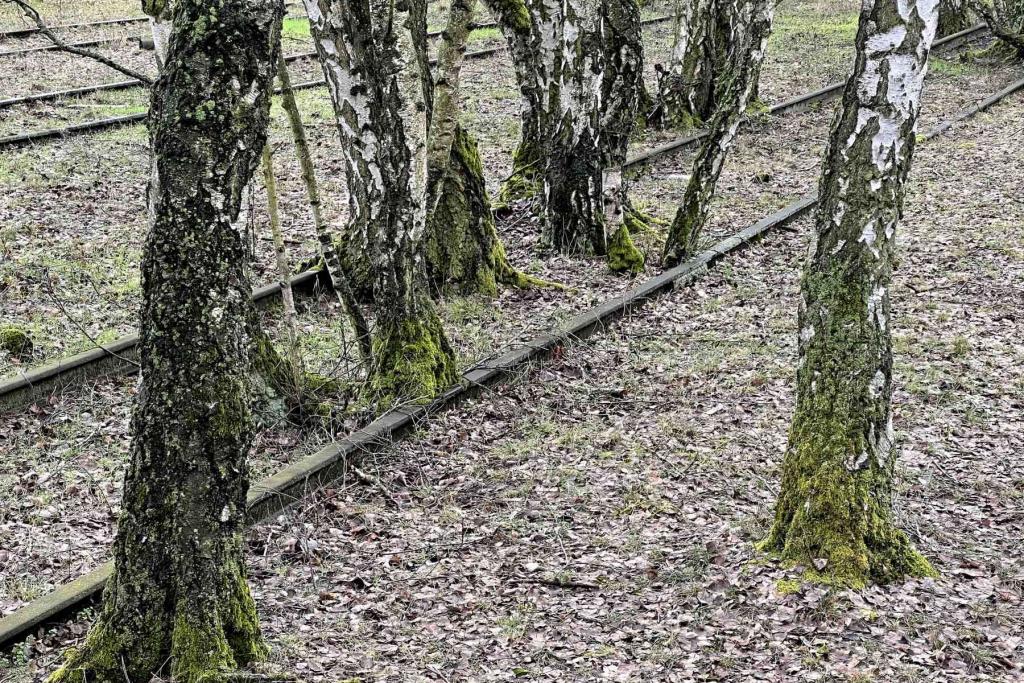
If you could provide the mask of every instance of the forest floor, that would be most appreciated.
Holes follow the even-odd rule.
[[[752,549],[769,522],[791,410],[799,272],[811,225],[807,218],[726,260],[698,281],[466,405],[438,417],[365,468],[375,473],[388,492],[359,483],[340,484],[250,533],[251,580],[276,663],[308,680],[660,680],[1018,681],[1024,656],[1024,460],[1024,328],[1024,207],[1020,193],[1023,98],[1019,95],[918,150],[892,293],[897,366],[896,425],[901,437],[898,518],[942,575],[939,579],[851,592],[804,586]],[[146,153],[142,126],[5,151],[0,163],[0,319],[30,328],[38,344],[33,364],[88,347],[78,323],[104,342],[131,330],[138,298],[137,264],[145,212],[141,199]],[[0,417],[0,611],[3,615],[102,562],[112,537],[126,452],[133,379],[113,377]],[[536,255],[536,225],[521,212],[500,226],[514,263],[533,274],[571,284],[572,291],[503,291],[495,300],[454,296],[444,302],[444,320],[465,364],[524,340],[636,282],[609,274],[602,263]],[[814,189],[831,106],[803,114],[756,120],[743,132],[723,174],[706,240],[719,239]],[[782,5],[761,95],[773,103],[843,78],[856,5],[806,1]],[[505,174],[517,131],[514,79],[506,56],[466,63],[466,117],[481,146],[492,188]],[[928,80],[921,131],[1019,77],[1019,70],[939,58]],[[92,615],[88,613],[27,642],[0,664],[0,681],[33,681],[52,669],[58,652],[82,636]],[[333,221],[344,219],[344,184],[327,100],[321,90],[302,93]],[[326,296],[303,301],[304,352],[316,368],[329,373],[341,363],[343,324],[334,303]],[[634,182],[634,197],[653,214],[670,219],[684,186],[693,151],[658,159]],[[318,448],[331,436],[279,425],[261,434],[253,464],[259,477]],[[291,152],[278,154],[286,215],[297,256],[314,253]],[[52,111],[0,111],[0,135],[57,122]],[[647,31],[651,63],[667,51],[667,25]],[[27,79],[0,86],[0,98],[58,83]],[[663,234],[640,238],[652,276]],[[257,271],[268,280],[271,255],[264,239],[257,248]],[[286,151],[283,117],[276,111],[274,139]],[[0,374],[19,370],[15,360],[0,358]],[[642,149],[666,138],[652,132],[637,144]],[[83,112],[63,107],[58,117],[79,121]],[[138,92],[124,105],[146,106]]]

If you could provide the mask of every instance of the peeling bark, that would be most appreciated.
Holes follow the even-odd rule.
[[[939,0],[866,0],[862,7],[854,73],[848,81],[826,153],[816,215],[817,243],[804,271],[799,327],[799,360],[796,407],[783,466],[782,485],[772,529],[764,547],[792,563],[814,568],[809,576],[828,582],[852,586],[934,574],[927,560],[914,550],[908,537],[893,524],[892,483],[896,456],[892,418],[892,370],[890,288],[896,227],[902,215],[904,193],[915,144],[915,130],[929,52],[937,28]]]
[[[772,26],[773,14],[773,0],[736,0],[737,7],[733,12],[730,43],[735,48],[730,56],[728,71],[721,76],[722,82],[719,87],[719,108],[708,127],[709,131],[695,159],[682,203],[670,228],[663,254],[663,267],[673,267],[694,253],[707,218],[720,174],[749,104],[757,91],[760,74]]]
[[[114,570],[105,591],[101,615],[80,649],[70,651],[65,664],[50,681],[146,681],[158,674],[188,683],[229,679],[235,669],[266,657],[255,608],[246,583],[243,550],[248,473],[246,458],[252,439],[249,380],[251,343],[247,325],[255,310],[245,269],[243,237],[235,227],[242,192],[257,167],[269,120],[270,93],[279,43],[282,7],[278,2],[252,0],[177,0],[167,63],[153,93],[149,127],[154,163],[149,195],[151,223],[143,258],[143,301],[140,330],[141,383],[133,415],[133,441],[114,553]]]
[[[425,57],[425,0],[412,0],[401,8],[392,0],[371,4],[370,0],[305,0],[313,37],[327,79],[346,159],[351,212],[349,228],[343,242],[351,273],[369,292],[377,310],[369,388],[372,400],[382,407],[397,399],[427,400],[456,380],[454,356],[427,291],[426,265],[422,255],[427,209],[427,172],[430,75]]]

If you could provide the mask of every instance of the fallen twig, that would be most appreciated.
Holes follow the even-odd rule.
[[[41,33],[45,36],[55,45],[56,49],[80,56],[90,58],[118,71],[147,85],[153,85],[153,80],[144,74],[133,70],[95,52],[68,44],[53,33],[37,11],[25,0],[2,0],[6,2],[17,5],[36,25]]]

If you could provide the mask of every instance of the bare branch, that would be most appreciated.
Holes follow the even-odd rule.
[[[153,80],[145,75],[122,65],[93,51],[73,46],[67,43],[54,34],[35,8],[30,5],[26,0],[2,0],[18,6],[36,25],[41,33],[47,37],[55,46],[58,50],[95,60],[125,75],[135,79],[149,86],[153,85]]]

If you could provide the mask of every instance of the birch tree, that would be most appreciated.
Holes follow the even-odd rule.
[[[521,98],[520,111],[521,132],[519,142],[513,156],[512,172],[503,184],[497,199],[503,204],[536,196],[542,191],[544,166],[546,157],[544,139],[548,127],[547,118],[550,95],[550,84],[555,66],[554,31],[548,19],[556,4],[542,0],[483,0],[495,18],[508,44],[512,62],[514,66]],[[542,31],[544,27],[548,29],[546,39]]]
[[[774,0],[732,0],[733,6],[729,13],[734,17],[729,26],[731,52],[727,59],[729,66],[719,86],[719,108],[708,125],[709,132],[695,158],[683,200],[670,227],[663,255],[663,266],[673,267],[693,254],[707,218],[721,172],[749,104],[757,90],[761,70],[772,26]]]
[[[350,216],[344,239],[368,257],[361,259],[347,258],[346,270],[374,303],[376,314],[369,390],[380,406],[399,398],[428,399],[457,379],[453,353],[428,293],[426,267],[422,254],[427,212],[428,111],[430,74],[425,54],[425,0],[414,0],[403,6],[392,0],[380,1],[304,0],[313,36],[332,99],[346,163]],[[351,258],[354,249],[344,251]]]
[[[559,0],[547,6],[541,33],[552,35],[558,53],[553,59],[557,76],[549,85],[554,116],[547,137],[542,220],[543,242],[560,253],[605,254],[608,247],[604,213],[604,173],[606,158],[602,148],[601,125],[601,94],[605,57],[601,31],[601,4],[582,0]]]
[[[133,440],[115,546],[113,573],[104,592],[103,607],[82,648],[70,652],[65,664],[50,681],[146,681],[163,674],[187,683],[229,678],[233,671],[267,656],[247,582],[243,555],[248,473],[246,458],[253,437],[249,379],[251,342],[248,322],[254,314],[242,235],[235,227],[242,191],[257,168],[269,120],[270,93],[279,42],[282,5],[266,0],[177,0],[166,65],[152,95],[150,134],[153,163],[148,195],[151,223],[144,249],[140,337],[141,383],[132,419]]]
[[[673,46],[667,66],[657,65],[659,80],[655,121],[665,127],[686,129],[709,121],[718,108],[717,81],[728,67],[727,56],[734,49],[729,40],[734,34],[730,26],[733,19],[734,0],[677,0],[673,31]]]
[[[906,534],[894,525],[892,503],[896,453],[892,414],[892,372],[890,289],[895,237],[915,145],[915,129],[929,53],[938,23],[938,0],[865,0],[861,9],[856,62],[832,128],[819,189],[819,202],[815,217],[817,241],[804,270],[801,292],[797,402],[782,470],[782,484],[773,527],[763,546],[789,562],[809,568],[809,576],[850,587],[934,573],[928,561],[914,549]]]

